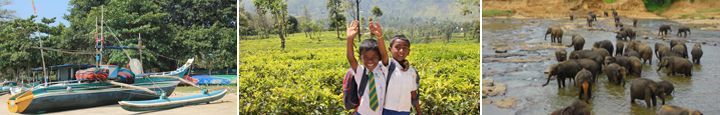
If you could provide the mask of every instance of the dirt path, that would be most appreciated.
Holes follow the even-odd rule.
[[[237,93],[228,93],[221,99],[213,102],[209,104],[203,104],[187,106],[171,109],[161,111],[143,112],[135,112],[127,111],[123,109],[118,104],[89,108],[71,110],[49,113],[47,114],[68,115],[91,114],[116,115],[139,114],[155,114],[178,115],[196,115],[200,114],[213,115],[233,115],[237,113],[237,103],[238,97]],[[10,113],[6,104],[10,96],[8,95],[2,95],[0,98],[0,114],[5,115],[18,115],[15,113]],[[192,93],[174,93],[173,97],[174,96],[192,95]]]

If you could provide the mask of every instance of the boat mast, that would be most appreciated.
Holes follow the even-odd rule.
[[[38,37],[39,41],[40,41],[40,45],[41,49],[40,49],[42,64],[43,68],[42,66],[43,71],[44,81],[44,85],[47,86],[48,77],[47,75],[46,64],[44,58],[44,50],[41,48],[44,48],[43,43],[42,37]],[[34,0],[30,1],[32,2],[33,11],[35,16],[37,17],[38,15],[34,2]],[[36,24],[35,29],[37,31],[38,31],[38,27]]]

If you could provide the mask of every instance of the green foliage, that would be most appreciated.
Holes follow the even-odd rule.
[[[652,12],[660,14],[661,13],[662,13],[668,9],[669,9],[673,2],[675,2],[675,0],[643,0],[643,2],[648,12]]]
[[[507,16],[512,15],[513,12],[510,10],[504,10],[488,9],[483,9],[482,12],[482,16],[485,17],[503,16]]]
[[[275,26],[277,31],[278,31],[279,38],[281,39],[281,48],[285,48],[286,44],[285,43],[286,40],[285,35],[286,37],[285,28],[286,24],[285,19],[288,14],[287,13],[287,2],[286,4],[284,0],[253,0],[254,5],[257,7],[257,11],[261,14],[267,13],[268,12],[272,14],[273,15],[273,19],[276,20]]]
[[[345,21],[347,20],[344,15],[343,13],[345,8],[343,7],[343,3],[344,4],[342,0],[328,0],[326,7],[328,10],[329,27],[334,29],[335,31],[339,31],[342,29],[339,29],[345,27]],[[341,37],[342,36],[338,33],[340,32],[336,32],[337,38],[340,39]]]
[[[162,70],[173,70],[174,66],[188,58],[199,57],[201,62],[213,61],[231,63],[237,58],[226,58],[231,56],[207,56],[211,55],[228,55],[226,54],[210,54],[221,52],[235,52],[234,48],[203,47],[204,43],[211,43],[215,46],[227,46],[235,41],[233,32],[224,32],[228,29],[234,30],[235,15],[236,5],[234,1],[214,0],[195,1],[191,0],[177,0],[157,1],[135,0],[111,1],[81,0],[72,0],[69,5],[73,6],[70,10],[71,14],[65,17],[71,24],[71,29],[63,32],[63,43],[70,44],[65,47],[57,47],[63,49],[75,49],[92,50],[94,43],[93,38],[100,29],[98,25],[100,18],[104,18],[104,28],[106,42],[114,45],[131,46],[137,46],[138,38],[142,36],[142,41],[145,48],[142,54],[137,54],[138,52],[131,51],[132,58],[143,54],[143,61],[146,68],[158,68]],[[127,57],[120,51],[107,51],[108,63],[122,64],[127,62]],[[225,64],[200,63],[201,67],[216,68],[233,67]],[[212,34],[202,34],[202,31],[219,30]],[[200,41],[183,41],[185,40],[202,40]],[[200,34],[192,36],[186,36],[190,34]],[[82,64],[91,62],[78,62]]]
[[[249,40],[240,41],[240,60],[239,97],[240,113],[255,114],[336,114],[349,113],[353,110],[343,110],[341,84],[345,73],[349,67],[345,55],[345,41],[334,40],[333,32],[327,31],[320,34],[321,42],[313,42],[301,34],[290,34],[288,41],[288,48],[284,50],[274,47],[268,47],[275,41],[271,39]],[[432,114],[474,114],[479,113],[480,87],[479,72],[480,56],[479,46],[476,42],[453,38],[454,42],[446,44],[442,42],[420,43],[412,42],[412,51],[408,59],[413,67],[417,69],[421,77],[420,89],[421,95],[421,105],[424,112]]]
[[[292,16],[288,16],[287,20],[286,20],[288,28],[286,28],[286,30],[288,33],[289,34],[300,32],[300,30],[299,25],[300,25],[296,17]]]
[[[379,7],[378,6],[374,6],[371,11],[374,16],[376,17],[380,17],[384,14],[383,13]]]

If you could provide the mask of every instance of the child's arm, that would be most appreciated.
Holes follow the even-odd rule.
[[[382,27],[377,22],[373,22],[371,18],[370,20],[370,26],[369,26],[371,33],[377,37],[378,38],[377,43],[378,41],[378,47],[380,51],[381,60],[384,66],[389,64],[387,50],[385,46],[384,40],[382,37]]]
[[[346,52],[347,58],[351,66],[352,71],[356,71],[357,67],[358,67],[358,63],[354,56],[354,54],[353,43],[354,39],[358,33],[358,28],[359,22],[356,20],[354,20],[346,30],[347,34]]]
[[[413,100],[412,104],[414,107],[417,114],[417,115],[421,115],[422,111],[421,113],[421,109],[419,104],[419,100],[418,97],[419,99],[417,92],[417,90],[413,90],[415,91],[411,91],[411,100]]]

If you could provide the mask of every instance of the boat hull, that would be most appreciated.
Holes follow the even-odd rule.
[[[161,110],[179,107],[187,105],[191,105],[203,103],[208,103],[220,99],[224,97],[228,90],[225,89],[209,92],[206,94],[203,93],[199,94],[180,97],[160,99],[149,100],[139,101],[123,101],[119,102],[122,108],[129,111],[146,111]]]
[[[9,111],[17,113],[42,113],[66,110],[92,107],[116,104],[120,101],[129,100],[144,100],[157,99],[159,96],[140,90],[124,88],[104,83],[88,83],[84,84],[80,83],[79,84],[75,84],[59,86],[51,86],[43,88],[35,88],[29,91],[24,92],[15,97],[11,98],[8,102]],[[172,93],[179,82],[168,79],[143,79],[146,81],[141,81],[134,84],[158,92],[164,91],[168,95]]]

